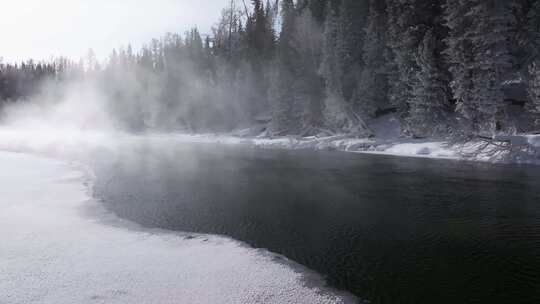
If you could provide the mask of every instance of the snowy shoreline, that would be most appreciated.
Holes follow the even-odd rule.
[[[450,139],[416,139],[403,136],[399,122],[395,115],[387,115],[372,122],[371,127],[375,136],[371,138],[355,138],[349,135],[298,137],[287,136],[270,138],[264,134],[257,136],[257,131],[246,129],[226,134],[202,134],[168,133],[164,134],[154,133],[149,134],[149,138],[159,138],[187,143],[230,144],[235,145],[242,144],[262,148],[268,148],[298,150],[304,149],[315,150],[324,150],[406,157],[428,158],[454,160],[500,163],[540,164],[540,135],[519,136],[509,137],[513,140],[518,140],[521,144],[526,143],[537,149],[535,153],[530,152],[502,150],[496,145],[488,144],[484,141],[478,140],[467,142],[455,142]]]
[[[540,154],[535,155],[527,152],[514,153],[505,150],[499,151],[496,146],[487,145],[484,141],[459,142],[455,143],[445,140],[426,140],[407,138],[384,139],[370,138],[354,138],[345,136],[315,137],[298,138],[294,137],[279,137],[275,138],[255,137],[241,137],[232,135],[208,134],[152,134],[151,138],[164,138],[186,143],[194,143],[240,145],[246,145],[261,148],[297,150],[307,149],[312,150],[321,150],[404,157],[439,159],[480,162],[526,164],[540,165]],[[540,136],[531,136],[531,142],[540,150]]]
[[[2,198],[0,202],[0,230],[4,232],[0,252],[0,287],[1,301],[12,304],[35,302],[57,304],[72,303],[189,303],[353,303],[357,300],[350,295],[327,288],[320,276],[284,258],[263,250],[251,248],[237,241],[222,236],[198,235],[136,228],[134,223],[127,223],[104,211],[102,206],[90,197],[87,171],[79,165],[70,165],[61,161],[21,153],[0,152],[0,178]]]

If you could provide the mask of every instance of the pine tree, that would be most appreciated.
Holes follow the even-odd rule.
[[[474,51],[472,67],[472,78],[473,88],[469,108],[473,108],[475,112],[472,117],[473,131],[483,133],[493,133],[500,128],[500,116],[504,111],[504,94],[502,90],[502,83],[512,77],[513,68],[516,61],[511,52],[510,39],[515,36],[516,26],[516,20],[513,12],[517,4],[513,1],[483,0],[470,1],[472,6],[468,13],[471,18],[471,26],[467,34],[472,44]]]
[[[444,52],[452,76],[452,80],[450,84],[453,97],[457,104],[457,111],[468,120],[460,125],[467,131],[471,131],[473,127],[471,123],[472,118],[476,116],[476,109],[472,103],[473,75],[473,71],[472,67],[474,62],[473,44],[469,38],[468,30],[471,25],[471,17],[468,13],[471,8],[471,3],[467,0],[447,0],[444,6],[445,24],[449,29],[449,33],[446,40],[447,48]]]
[[[432,1],[413,1],[416,13],[422,13],[413,18],[417,21],[411,21],[412,30],[405,32],[410,35],[411,47],[417,44],[416,48],[409,50],[414,59],[414,64],[410,63],[410,69],[415,72],[409,75],[405,85],[410,89],[408,103],[407,119],[405,121],[405,130],[417,136],[427,136],[436,134],[445,129],[446,122],[450,109],[450,77],[443,53],[444,49],[447,47],[444,41],[448,34],[448,30],[443,24],[442,0]]]
[[[528,109],[536,118],[535,124],[540,126],[540,0],[537,0],[533,2],[527,15],[526,40],[525,46],[527,50],[528,72],[528,86],[529,102]]]
[[[329,3],[325,24],[323,44],[323,55],[321,67],[321,73],[325,82],[325,96],[323,110],[325,125],[339,132],[349,132],[359,134],[366,134],[370,132],[362,119],[356,114],[351,104],[347,102],[344,93],[343,79],[345,74],[342,66],[343,54],[348,53],[343,48],[345,44],[342,40],[346,36],[339,33],[342,29],[338,14],[333,10]]]
[[[387,23],[385,11],[386,9],[384,1],[372,0],[370,2],[368,21],[365,30],[365,40],[363,44],[363,56],[362,58],[364,63],[360,77],[358,86],[356,99],[357,109],[369,117],[374,117],[377,110],[385,108],[387,104],[388,84],[385,53],[386,49],[386,25]]]
[[[338,44],[337,48],[340,68],[343,73],[341,77],[342,88],[344,97],[347,103],[353,107],[354,105],[353,95],[357,92],[359,73],[365,63],[363,59],[364,40],[366,35],[365,28],[370,5],[368,0],[342,0],[339,8],[338,25],[338,35],[337,40]]]
[[[296,54],[297,68],[297,75],[295,81],[295,87],[297,98],[297,102],[301,108],[300,110],[301,114],[300,120],[302,131],[302,135],[315,135],[318,128],[322,126],[322,109],[324,97],[324,82],[319,73],[319,68],[322,56],[321,46],[323,43],[323,38],[321,26],[318,23],[312,16],[310,10],[305,10],[296,18],[296,23],[293,42],[293,46]]]
[[[521,45],[524,50],[526,54],[525,56],[526,66],[532,62],[537,58],[540,57],[540,0],[528,0],[529,4],[526,10],[523,15],[520,19],[526,21],[522,22],[525,24],[522,33],[522,40]]]
[[[253,99],[248,111],[253,118],[260,114],[265,113],[269,108],[269,102],[268,95],[269,91],[268,80],[268,67],[274,58],[275,52],[275,34],[273,28],[273,23],[271,14],[272,10],[266,9],[262,0],[252,0],[253,12],[247,19],[245,33],[245,47],[247,60],[251,66],[253,81],[257,97]]]
[[[528,90],[529,94],[530,102],[528,106],[529,111],[535,115],[536,119],[535,124],[540,127],[540,59],[531,64],[529,69],[530,77]]]
[[[416,56],[416,60],[420,70],[416,77],[417,79],[413,86],[412,97],[410,101],[408,123],[412,132],[417,136],[428,136],[442,133],[444,126],[447,116],[449,107],[448,103],[449,99],[449,94],[447,76],[441,66],[442,61],[439,47],[439,41],[431,29],[426,34],[421,45],[420,45]]]
[[[420,0],[386,0],[386,4],[388,17],[388,45],[391,51],[385,56],[389,59],[387,69],[393,73],[397,73],[397,76],[393,75],[389,76],[389,94],[388,98],[398,110],[402,119],[406,117],[409,102],[413,95],[413,86],[417,72],[419,71],[415,56],[415,52],[422,41],[428,24],[432,24],[432,14],[429,9],[433,2]]]
[[[302,0],[304,1],[300,1],[299,5],[301,9],[307,8],[318,23],[322,24],[326,15],[325,10],[327,6],[327,0]]]
[[[351,129],[354,125],[347,112],[348,110],[343,94],[341,81],[343,73],[341,69],[339,54],[339,44],[338,40],[339,30],[339,21],[336,13],[329,4],[326,12],[327,14],[324,27],[323,54],[321,69],[321,73],[325,81],[325,98],[323,112],[325,125],[339,131],[346,131]]]
[[[297,74],[296,63],[297,58],[294,47],[294,39],[296,16],[296,11],[293,0],[283,0],[281,9],[282,15],[282,26],[277,51],[277,69],[273,83],[273,102],[274,100],[272,127],[274,133],[281,134],[298,132],[300,128],[299,121],[300,110],[297,107],[297,102],[295,84]]]

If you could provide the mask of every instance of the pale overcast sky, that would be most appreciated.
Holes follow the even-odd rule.
[[[230,0],[1,0],[0,9],[2,13],[0,17],[0,56],[6,61],[20,60],[28,58],[45,59],[54,56],[63,55],[78,58],[86,54],[89,48],[93,48],[102,59],[114,48],[131,42],[138,47],[144,42],[168,32],[183,32],[196,24],[203,33],[210,33],[210,29],[217,21],[221,11]]]

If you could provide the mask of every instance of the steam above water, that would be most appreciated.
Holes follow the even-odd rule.
[[[113,132],[120,129],[118,125],[108,111],[107,98],[100,90],[96,89],[95,83],[91,81],[86,82],[82,81],[80,82],[71,82],[61,86],[56,84],[46,84],[42,86],[42,93],[33,97],[29,100],[7,105],[4,110],[3,117],[5,125],[10,128],[24,130],[39,132],[52,132],[73,131],[88,132],[92,131]]]
[[[2,111],[2,121],[0,125],[0,149],[4,151],[27,152],[70,160],[76,159],[86,161],[95,149],[104,147],[111,151],[115,150],[119,137],[123,134],[122,129],[117,122],[111,115],[107,105],[107,98],[96,87],[93,81],[73,81],[61,84],[50,82],[45,83],[41,86],[39,94],[27,100],[6,104]]]

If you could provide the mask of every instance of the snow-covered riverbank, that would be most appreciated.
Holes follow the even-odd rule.
[[[244,144],[264,148],[296,149],[331,150],[350,152],[389,155],[407,157],[417,157],[489,162],[540,164],[540,135],[526,135],[509,137],[504,139],[510,141],[518,141],[518,146],[512,148],[505,143],[495,141],[491,142],[479,139],[466,142],[461,142],[450,139],[441,138],[437,139],[416,139],[402,135],[400,130],[399,123],[396,118],[390,115],[379,120],[372,125],[375,136],[371,138],[356,138],[345,135],[314,137],[285,137],[269,138],[265,136],[247,136],[248,130],[236,132],[229,135],[204,134],[194,135],[179,134],[175,135],[161,135],[172,139],[183,142],[234,144]],[[524,146],[529,148],[526,152]]]
[[[387,155],[406,157],[415,157],[460,160],[502,163],[540,164],[540,136],[524,136],[524,140],[530,140],[531,147],[536,147],[536,151],[511,150],[508,146],[502,149],[496,143],[492,144],[482,140],[463,142],[455,142],[443,139],[436,140],[405,138],[397,138],[392,140],[372,138],[355,138],[343,136],[317,137],[296,138],[292,137],[268,138],[260,137],[240,137],[225,135],[204,134],[200,135],[163,135],[171,139],[183,142],[204,143],[235,144],[243,144],[263,148],[292,149],[332,150],[348,152]]]
[[[114,151],[127,143],[150,141],[168,143],[197,143],[238,145],[243,144],[262,148],[328,150],[400,156],[491,162],[540,164],[540,135],[522,135],[500,137],[501,141],[489,141],[478,139],[466,142],[448,138],[440,138],[416,139],[402,134],[399,121],[394,115],[390,114],[380,118],[370,124],[374,136],[370,138],[355,138],[347,135],[300,137],[269,137],[265,134],[257,135],[257,128],[242,130],[225,134],[155,133],[151,132],[137,135],[117,131],[113,129],[97,130],[88,130],[78,127],[59,128],[46,123],[40,123],[30,128],[14,125],[0,126],[0,150],[15,152],[33,152],[42,155],[72,159],[80,159],[97,150]]]
[[[181,234],[128,228],[118,219],[105,223],[101,218],[113,216],[103,213],[99,216],[91,215],[88,208],[100,210],[100,206],[89,198],[85,175],[81,169],[63,162],[26,155],[0,152],[0,195],[0,229],[2,236],[0,251],[0,303],[12,304],[27,303],[216,303],[345,303],[352,298],[325,289],[322,279],[312,273],[279,261],[270,253],[250,248],[230,239],[212,236],[187,237]]]

